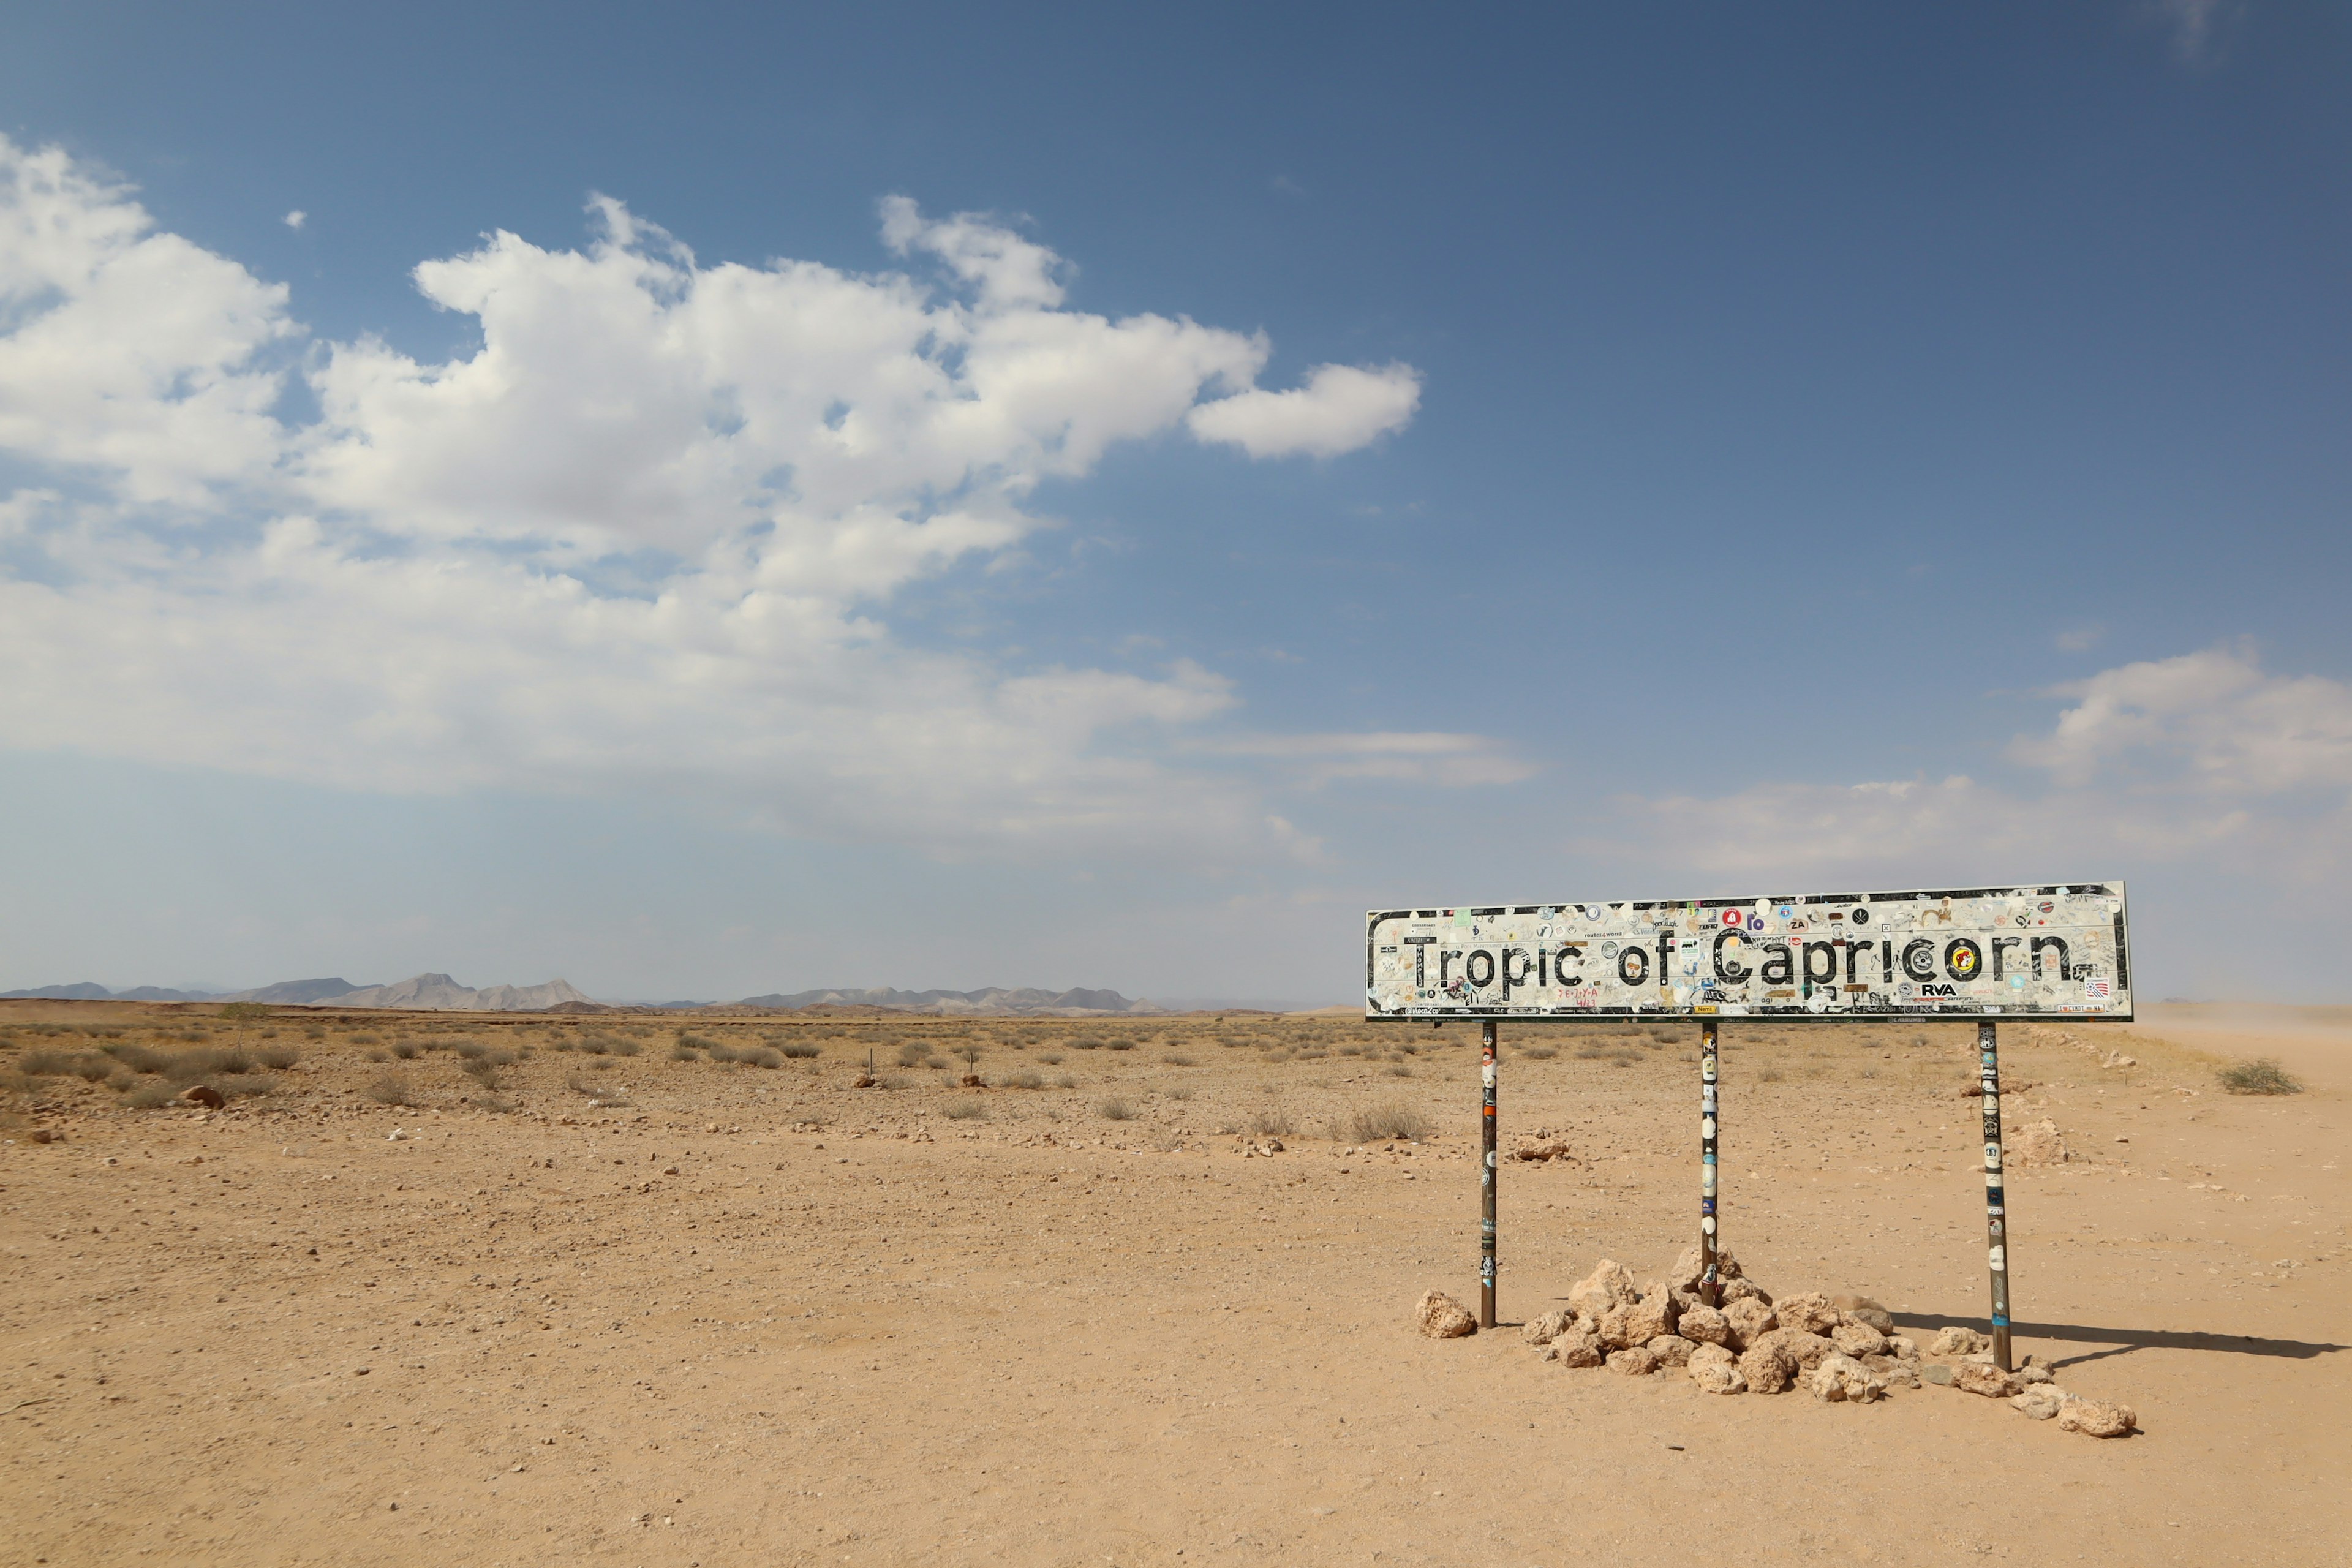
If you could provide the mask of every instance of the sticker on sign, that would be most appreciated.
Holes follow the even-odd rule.
[[[2016,887],[1371,910],[1368,917],[1366,1017],[1375,1019],[1705,1016],[1807,1018],[1958,1016],[2128,1021],[2133,1017],[2124,884],[2110,882]]]

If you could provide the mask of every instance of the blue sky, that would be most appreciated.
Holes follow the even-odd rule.
[[[2319,921],[2276,921],[2352,869],[2352,656],[2342,612],[2352,479],[2352,27],[2336,6],[2118,0],[2078,5],[1755,6],[1694,16],[1574,6],[1463,16],[1382,7],[462,8],[12,6],[0,33],[0,985],[453,973],[474,984],[565,976],[601,996],[726,996],[824,984],[1104,984],[1150,995],[1349,999],[1365,905],[2124,877],[2152,994],[2344,999],[2352,989]],[[2215,922],[2263,924],[2276,967],[2227,974],[2200,955]]]

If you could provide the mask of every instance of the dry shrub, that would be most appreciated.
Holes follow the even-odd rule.
[[[783,1058],[794,1059],[812,1059],[820,1057],[820,1048],[815,1044],[804,1041],[787,1041],[776,1047]]]
[[[1037,1059],[1049,1066],[1060,1066],[1066,1058],[1064,1053],[1056,1051],[1040,1052]]]
[[[628,1103],[625,1089],[575,1073],[567,1079],[567,1086],[574,1091],[587,1098],[592,1105],[601,1109],[625,1107]]]
[[[1097,1112],[1103,1119],[1114,1121],[1125,1121],[1132,1119],[1135,1113],[1133,1107],[1124,1099],[1118,1097],[1109,1097],[1098,1103]]]
[[[681,1041],[673,1046],[669,1053],[669,1059],[680,1062],[691,1062],[700,1059],[699,1054],[695,1047]]]
[[[1194,1058],[1180,1053],[1170,1053],[1162,1057],[1161,1060],[1164,1065],[1180,1068],[1191,1068],[1196,1065]]]
[[[1193,1099],[1196,1091],[1189,1086],[1181,1086],[1169,1089],[1166,1092],[1171,1099],[1180,1101],[1188,1101]]]
[[[1055,1087],[1061,1089],[1076,1089],[1079,1081],[1071,1074],[1060,1074],[1054,1080]]]
[[[170,1085],[162,1083],[149,1083],[134,1089],[125,1096],[123,1103],[128,1108],[138,1110],[151,1110],[167,1107],[178,1101],[178,1094]]]
[[[739,1051],[737,1060],[755,1067],[772,1069],[781,1067],[783,1058],[778,1051],[766,1047],[754,1047]]]
[[[416,1059],[422,1054],[422,1047],[415,1042],[406,1039],[394,1041],[390,1048],[391,1055],[404,1061]]]
[[[1245,1129],[1252,1135],[1279,1137],[1291,1135],[1296,1131],[1297,1121],[1287,1106],[1277,1103],[1259,1108],[1251,1113],[1244,1123]]]
[[[162,1071],[168,1059],[165,1055],[142,1045],[124,1043],[109,1045],[101,1048],[125,1067],[137,1073],[152,1074]]]
[[[292,1067],[300,1059],[300,1053],[293,1047],[282,1045],[265,1046],[255,1052],[255,1058],[263,1067],[275,1070],[284,1070]],[[143,1071],[152,1069],[140,1068]]]
[[[1391,1101],[1378,1106],[1356,1110],[1347,1124],[1350,1141],[1359,1143],[1392,1141],[1419,1142],[1427,1137],[1432,1128],[1428,1117],[1417,1109],[1402,1101]]]
[[[1005,1076],[998,1080],[998,1087],[1032,1090],[1044,1089],[1045,1081],[1042,1074],[1032,1070],[1023,1070]]]
[[[494,1091],[500,1088],[497,1067],[486,1055],[478,1055],[463,1060],[461,1069],[474,1079],[483,1089]]]
[[[903,1068],[919,1068],[928,1065],[931,1055],[931,1047],[928,1043],[917,1041],[904,1044],[899,1047],[897,1055],[898,1065]]]
[[[78,1056],[72,1053],[43,1049],[26,1053],[17,1062],[17,1070],[27,1077],[37,1078],[67,1076],[74,1072]]]
[[[965,1121],[983,1119],[987,1115],[985,1105],[975,1100],[967,1099],[950,1102],[943,1107],[942,1113],[950,1120]]]
[[[2217,1080],[2225,1090],[2232,1094],[2274,1096],[2303,1092],[2304,1085],[2285,1071],[2276,1058],[2256,1058],[2231,1064],[2217,1071]]]
[[[1557,1048],[1549,1046],[1536,1046],[1523,1048],[1518,1054],[1523,1057],[1537,1060],[1550,1060],[1558,1055]]]
[[[405,1079],[398,1074],[387,1072],[371,1080],[365,1090],[368,1098],[375,1103],[387,1106],[404,1107],[415,1104],[411,1090]]]

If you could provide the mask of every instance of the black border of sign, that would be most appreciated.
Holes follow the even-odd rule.
[[[2036,896],[2056,896],[2063,888],[2071,894],[2114,897],[2122,904],[2114,916],[2118,984],[2129,1010],[2119,1013],[2037,1011],[1963,1004],[1846,1009],[1815,1014],[1802,1006],[1753,1007],[1736,1013],[1696,1004],[1684,1008],[1619,1006],[1562,1010],[1504,1005],[1467,1006],[1435,1012],[1375,1010],[1367,1003],[1365,1021],[1425,1023],[1473,1018],[1513,1018],[1537,1022],[1609,1018],[1705,1018],[1796,1023],[1875,1022],[1895,1018],[2079,1023],[2135,1023],[2137,1003],[2131,989],[2127,934],[2127,903],[2122,883],[2069,882],[2037,885],[2004,884],[1981,888],[1816,894],[1770,898],[1769,902],[1812,905],[1972,899],[2029,890]],[[1450,907],[1477,916],[1530,914],[1587,903],[1622,904],[1633,910],[1746,908],[1757,902],[1753,896],[1678,900],[1601,900]],[[1440,910],[1407,908],[1367,911],[1367,997],[1375,984],[1377,957],[1371,933],[1382,920],[1443,918]]]

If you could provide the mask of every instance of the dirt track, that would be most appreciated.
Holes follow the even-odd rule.
[[[58,1077],[24,1086],[0,1150],[8,1528],[0,1563],[1538,1563],[1705,1552],[1751,1562],[2346,1563],[2352,1379],[2344,1129],[2352,1049],[2325,1027],[2292,1046],[2312,1092],[2272,1100],[2215,1093],[2208,1058],[2157,1040],[2158,1025],[2095,1036],[2140,1058],[2125,1069],[2066,1046],[2005,1041],[2011,1124],[2052,1117],[2078,1157],[2011,1179],[2019,1339],[2073,1390],[2136,1405],[2145,1431],[2103,1443],[1932,1386],[1864,1409],[1545,1366],[1511,1331],[1434,1343],[1409,1332],[1412,1299],[1433,1285],[1475,1299],[1475,1034],[1376,1029],[1331,1019],[1003,1026],[688,1020],[705,1039],[821,1041],[821,1057],[772,1068],[667,1059],[676,1026],[450,1018],[265,1025],[304,1055],[271,1093],[205,1112],[124,1110],[118,1091]],[[1981,1320],[1986,1284],[1967,1031],[1726,1028],[1726,1239],[1768,1289],[1867,1289],[1913,1326]],[[1696,1089],[1685,1037],[1620,1038],[1613,1060],[1569,1030],[1506,1034],[1505,1147],[1545,1129],[1576,1159],[1503,1172],[1503,1315],[1532,1316],[1604,1255],[1650,1272],[1688,1239],[1695,1214]],[[163,1009],[0,1004],[1,1056],[141,1041],[189,1022]],[[979,1045],[983,1077],[1037,1071],[1046,1088],[961,1089],[938,1069],[887,1068],[901,1042]],[[490,1097],[445,1049],[406,1062],[367,1059],[400,1039],[530,1051]],[[1431,1119],[1427,1142],[1358,1146],[1330,1120],[1393,1104]],[[2184,1016],[2179,1038],[2236,1051],[2251,1042]],[[633,1058],[555,1048],[636,1028]],[[1251,1121],[1294,1128],[1270,1157],[1244,1154]],[[870,1047],[901,1088],[851,1089]],[[391,1071],[422,1104],[376,1105],[368,1088]],[[598,1109],[573,1084],[626,1084],[625,1104]]]

